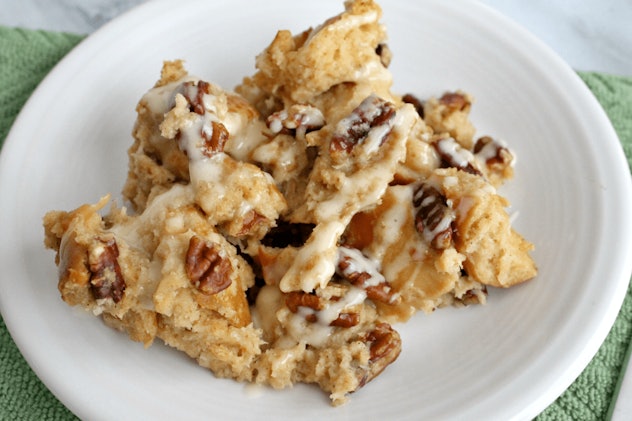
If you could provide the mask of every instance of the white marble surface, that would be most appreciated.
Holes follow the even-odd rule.
[[[632,0],[480,0],[484,3],[516,21],[550,46],[576,70],[597,71],[621,75],[632,76]],[[146,0],[0,0],[0,25],[27,27],[33,29],[42,29],[89,34],[111,19]]]

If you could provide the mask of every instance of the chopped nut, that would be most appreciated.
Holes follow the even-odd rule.
[[[274,113],[269,116],[266,121],[267,126],[273,134],[282,133],[290,134],[299,139],[304,139],[306,133],[322,128],[325,124],[325,120],[321,111],[317,108],[310,105],[295,104],[286,109]]]
[[[384,277],[378,270],[377,265],[371,260],[364,256],[360,250],[347,247],[339,247],[339,257],[336,272],[338,275],[350,282],[354,286],[365,289],[368,298],[372,300],[390,304],[394,304],[398,302],[399,297],[393,290]]]
[[[123,298],[123,294],[126,288],[126,284],[123,278],[118,261],[119,252],[117,244],[114,239],[104,240],[99,238],[100,245],[89,254],[90,284],[92,293],[95,299],[112,299],[116,304]]]
[[[243,225],[240,231],[235,235],[240,236],[247,235],[254,231],[258,224],[267,220],[266,217],[251,209],[244,217]]]
[[[434,187],[426,183],[421,183],[417,189],[413,192],[413,204],[415,211],[415,224],[417,231],[423,235],[424,239],[437,249],[444,249],[450,246],[453,234],[452,223],[455,218],[455,214],[452,209],[448,206],[446,198]]]
[[[229,260],[220,256],[214,245],[208,243],[198,236],[196,235],[191,237],[186,255],[186,264],[185,268],[187,276],[200,292],[210,295],[217,294],[230,286],[232,281],[230,275],[232,271],[232,267]]]
[[[366,289],[367,297],[375,302],[376,301],[392,304],[396,302],[397,296],[390,285],[385,281],[377,285],[368,286],[364,289]]]
[[[449,137],[440,139],[433,144],[441,160],[441,167],[446,168],[453,167],[475,175],[482,175],[479,169],[477,169],[474,163],[474,156],[470,151],[460,146],[454,138]]]
[[[457,92],[445,92],[439,100],[439,103],[447,107],[451,111],[463,111],[470,107],[471,105],[470,101],[462,94]]]
[[[211,157],[217,153],[224,151],[224,146],[229,137],[229,133],[225,126],[221,122],[211,121],[210,131],[208,126],[202,127],[201,136],[204,140],[204,144],[201,149],[202,153],[207,157]]]
[[[319,297],[317,295],[300,291],[293,291],[286,294],[285,302],[289,310],[294,313],[298,312],[298,307],[306,307],[310,308],[314,310],[321,310],[323,307]]]
[[[415,96],[411,94],[406,94],[402,97],[402,101],[406,103],[412,104],[420,117],[423,119],[424,117],[424,113],[423,102]]]
[[[370,349],[370,362],[374,363],[378,360],[389,356],[391,361],[389,363],[397,357],[401,349],[401,340],[399,336],[388,323],[383,322],[376,325],[375,329],[369,333],[367,340],[371,342]]]
[[[386,68],[388,68],[391,62],[392,58],[392,53],[387,44],[385,43],[380,43],[376,48],[375,53],[380,57],[380,61],[382,65]]]
[[[359,106],[354,109],[350,115],[340,121],[337,125],[329,147],[332,158],[351,153],[355,146],[361,143],[366,143],[373,131],[378,138],[370,142],[372,147],[380,147],[392,130],[393,119],[395,115],[395,109],[394,105],[374,95],[370,95]],[[382,130],[374,130],[380,128]]]
[[[204,95],[210,93],[210,84],[207,82],[201,80],[197,82],[198,83],[190,81],[183,84],[184,93],[183,94],[185,98],[186,98],[190,105],[190,111],[202,115],[205,113],[205,109],[203,99]]]
[[[358,313],[351,313],[342,312],[335,320],[330,323],[330,326],[337,327],[347,328],[355,326],[359,324],[360,318]]]

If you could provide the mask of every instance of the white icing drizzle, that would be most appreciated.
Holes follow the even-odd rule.
[[[362,252],[357,249],[342,246],[338,248],[338,260],[347,262],[347,267],[342,270],[338,264],[337,271],[342,276],[347,278],[355,273],[367,273],[370,277],[363,283],[363,287],[376,286],[387,281],[379,271],[379,264],[362,254]]]
[[[198,189],[200,185],[203,184],[213,190],[217,196],[216,199],[220,200],[226,195],[225,182],[225,169],[224,161],[230,158],[225,153],[218,153],[210,157],[204,157],[201,159],[191,159],[189,162],[189,168],[191,185]]]
[[[384,67],[376,55],[376,59],[367,62],[355,71],[353,76],[354,80],[361,80],[364,82],[368,82],[374,86],[384,85],[389,86],[392,79],[392,75],[388,69]]]
[[[412,195],[413,189],[410,184],[405,186],[390,186],[385,194],[394,198],[393,205],[386,211],[381,216],[374,228],[374,235],[381,240],[372,242],[367,249],[363,250],[370,258],[378,262],[383,261],[386,250],[401,239],[401,234],[404,229],[404,224],[408,223],[412,224],[414,219],[412,206],[407,204],[412,203]],[[408,256],[404,255],[407,261]]]
[[[301,280],[301,289],[305,292],[311,292],[318,286],[324,288],[327,284],[335,272],[335,264],[337,261],[337,242],[346,227],[345,223],[335,220],[318,224],[314,229],[310,237],[301,249],[297,253],[294,263],[288,270],[280,281],[280,290],[287,292],[293,290],[293,283],[296,278]]]
[[[437,147],[440,153],[450,157],[458,167],[466,167],[474,161],[474,155],[468,150],[460,146],[455,139],[450,137],[451,138],[447,138],[441,139],[437,142]]]
[[[162,86],[156,87],[150,90],[142,97],[141,102],[144,102],[153,113],[160,115],[164,114],[174,107],[175,103],[175,95],[180,89],[184,82],[195,82],[199,80],[197,77],[191,76],[186,76],[185,78],[167,84]]]
[[[372,127],[371,126],[372,121],[380,116],[391,104],[387,103],[375,94],[371,94],[360,103],[356,109],[349,115],[338,122],[335,128],[334,136],[348,137],[351,132],[364,132],[368,134],[362,139],[358,139],[358,143],[354,148],[362,148],[368,157],[376,153],[392,129],[395,123],[395,118],[387,118],[382,124]]]
[[[322,347],[332,333],[334,328],[329,325],[337,319],[344,310],[362,304],[366,298],[366,293],[364,289],[352,287],[337,301],[330,302],[322,309],[318,311],[307,307],[299,307],[297,313],[291,315],[288,327],[289,334],[297,340],[316,347]],[[316,322],[308,322],[305,317],[316,316]]]
[[[267,120],[268,127],[273,134],[277,134],[284,129],[296,130],[295,136],[297,140],[304,140],[306,132],[311,129],[315,129],[320,128],[325,125],[325,120],[321,111],[317,108],[310,105],[295,104],[290,107],[284,109],[269,116]]]
[[[247,161],[250,157],[252,152],[258,147],[263,144],[266,139],[263,135],[265,124],[259,120],[243,120],[244,116],[233,113],[228,113],[226,117],[222,122],[231,135],[225,146],[225,152],[240,161]]]
[[[391,120],[392,130],[390,137],[397,139],[389,152],[394,155],[388,156],[372,165],[345,178],[339,191],[327,200],[319,202],[315,210],[318,219],[323,220],[339,219],[344,220],[347,215],[351,216],[357,212],[372,204],[377,202],[384,193],[392,176],[396,164],[405,158],[405,136],[412,125],[414,109],[410,106],[402,108],[395,113],[395,117]]]

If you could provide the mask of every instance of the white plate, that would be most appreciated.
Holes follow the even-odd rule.
[[[342,1],[301,2],[285,0],[263,2],[184,0],[178,1],[153,1],[118,19],[83,42],[60,63],[35,92],[17,120],[2,151],[0,173],[2,253],[1,302],[3,317],[23,355],[47,386],[77,415],[86,419],[281,419],[511,419],[529,419],[550,404],[579,374],[602,343],[620,308],[631,270],[632,211],[630,177],[618,140],[601,108],[574,72],[537,40],[496,13],[476,3],[432,1],[384,2],[384,22],[388,25],[396,92],[412,92],[422,97],[460,87],[477,97],[472,117],[480,133],[504,137],[519,155],[515,180],[503,190],[519,213],[517,228],[538,247],[534,254],[541,272],[534,281],[507,291],[492,291],[487,306],[442,310],[428,316],[420,314],[400,329],[404,342],[401,358],[372,383],[354,395],[347,406],[331,408],[325,395],[309,385],[282,391],[252,389],[228,380],[219,380],[180,353],[159,344],[147,349],[60,301],[52,252],[43,250],[41,218],[49,209],[69,209],[98,199],[104,192],[119,192],[124,181],[136,101],[156,80],[163,59],[184,58],[191,72],[230,88],[254,70],[254,57],[282,27],[296,32],[342,11]]]

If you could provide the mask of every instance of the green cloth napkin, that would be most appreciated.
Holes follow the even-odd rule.
[[[15,118],[29,96],[41,80],[64,55],[84,38],[77,35],[0,27],[0,147]],[[601,420],[608,417],[610,406],[616,396],[619,379],[626,363],[632,336],[632,288],[629,288],[621,311],[609,335],[590,364],[566,392],[538,416],[537,420]],[[0,317],[0,419],[47,420],[66,420],[77,418],[59,402],[37,377],[24,360],[10,336],[2,319]],[[579,73],[582,78],[603,106],[618,133],[628,158],[628,163],[632,166],[632,78],[628,78],[594,73]]]

